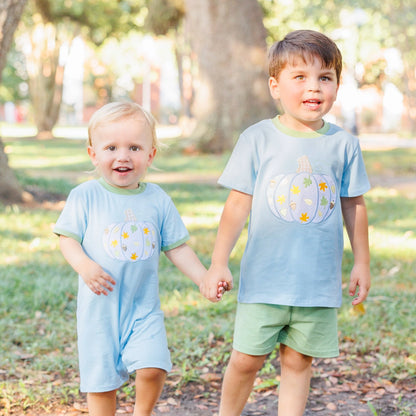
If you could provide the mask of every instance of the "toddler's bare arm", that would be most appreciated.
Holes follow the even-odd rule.
[[[61,235],[60,236],[59,240],[60,242],[60,248],[63,255],[72,268],[81,276],[86,284],[94,293],[98,295],[102,294],[106,295],[113,290],[112,286],[116,284],[115,280],[109,275],[95,262],[86,255],[80,244],[75,239]]]

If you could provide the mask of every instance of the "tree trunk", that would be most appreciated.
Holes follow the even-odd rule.
[[[0,138],[0,201],[5,204],[18,203],[23,202],[23,190],[17,180],[12,169],[8,165],[8,160],[4,150],[4,146],[2,141]]]
[[[12,42],[14,32],[19,22],[21,15],[26,4],[27,0],[1,0],[0,5],[0,82],[1,80],[1,74],[6,62],[6,58]],[[11,203],[22,202],[23,198],[23,192],[13,172],[8,165],[7,157],[4,151],[4,147],[0,138],[0,200],[5,203]]]
[[[57,27],[52,23],[48,23],[38,22],[28,34],[25,43],[31,47],[25,50],[26,60],[26,64],[29,80],[29,89],[35,122],[37,129],[37,138],[42,139],[47,139],[52,138],[52,130],[58,120],[62,98],[64,66],[59,63],[60,51],[62,41],[58,38]]]
[[[202,151],[219,152],[232,148],[236,138],[243,129],[251,124],[264,118],[273,116],[276,110],[267,87],[266,31],[263,24],[263,13],[257,0],[185,0],[186,8],[186,26],[192,46],[198,58],[199,80],[193,105],[193,113],[197,121],[197,126],[191,136],[197,140]]]
[[[6,63],[7,54],[9,50],[12,43],[14,32],[20,20],[21,15],[26,4],[27,0],[1,0],[0,5],[0,81],[2,71]]]
[[[404,77],[404,96],[406,105],[405,106],[405,115],[408,129],[413,135],[416,134],[416,80],[415,67],[409,63],[405,63]]]

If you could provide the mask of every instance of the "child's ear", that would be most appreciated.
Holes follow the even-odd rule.
[[[279,82],[274,77],[270,77],[269,80],[269,90],[271,95],[273,99],[277,100],[280,99],[280,95]]]
[[[96,159],[96,154],[92,146],[88,146],[87,151],[90,158],[94,166],[97,166],[98,163]]]
[[[157,150],[155,147],[152,147],[151,151],[150,151],[148,160],[147,165],[149,168],[152,163],[156,154]]]

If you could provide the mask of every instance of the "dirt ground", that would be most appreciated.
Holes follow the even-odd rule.
[[[416,416],[416,381],[407,379],[395,383],[376,375],[372,374],[371,369],[375,364],[376,356],[368,355],[351,359],[345,352],[341,352],[340,358],[332,359],[320,359],[314,361],[310,395],[308,401],[305,416],[358,416],[362,415],[393,416]],[[154,412],[154,416],[218,416],[218,407],[222,377],[221,372],[203,374],[202,381],[190,383],[180,389],[177,388],[177,380],[169,377],[162,395]],[[276,387],[264,388],[259,388],[261,380],[259,379],[241,416],[277,416],[278,395]],[[34,416],[44,416],[48,415],[59,416],[81,416],[89,414],[85,402],[78,402],[63,407],[57,403],[52,404],[49,412],[34,410],[23,414]],[[126,415],[131,416],[133,411],[133,400],[120,394],[117,416]],[[371,412],[370,404],[375,409],[376,413]]]

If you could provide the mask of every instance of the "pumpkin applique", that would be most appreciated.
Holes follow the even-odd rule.
[[[103,239],[104,247],[106,251],[112,258],[124,261],[129,261],[134,262],[140,260],[145,260],[152,256],[156,245],[156,232],[153,224],[146,222],[137,222],[135,216],[131,209],[125,211],[126,218],[125,222],[115,223],[110,225],[104,230]]]
[[[267,197],[268,203],[274,215],[283,220],[289,222],[295,222],[303,224],[314,223],[319,223],[327,219],[331,214],[335,205],[337,193],[335,182],[330,176],[323,174],[312,173],[312,168],[307,156],[303,156],[297,159],[298,165],[297,173],[287,174],[281,174],[271,179],[267,189]]]

